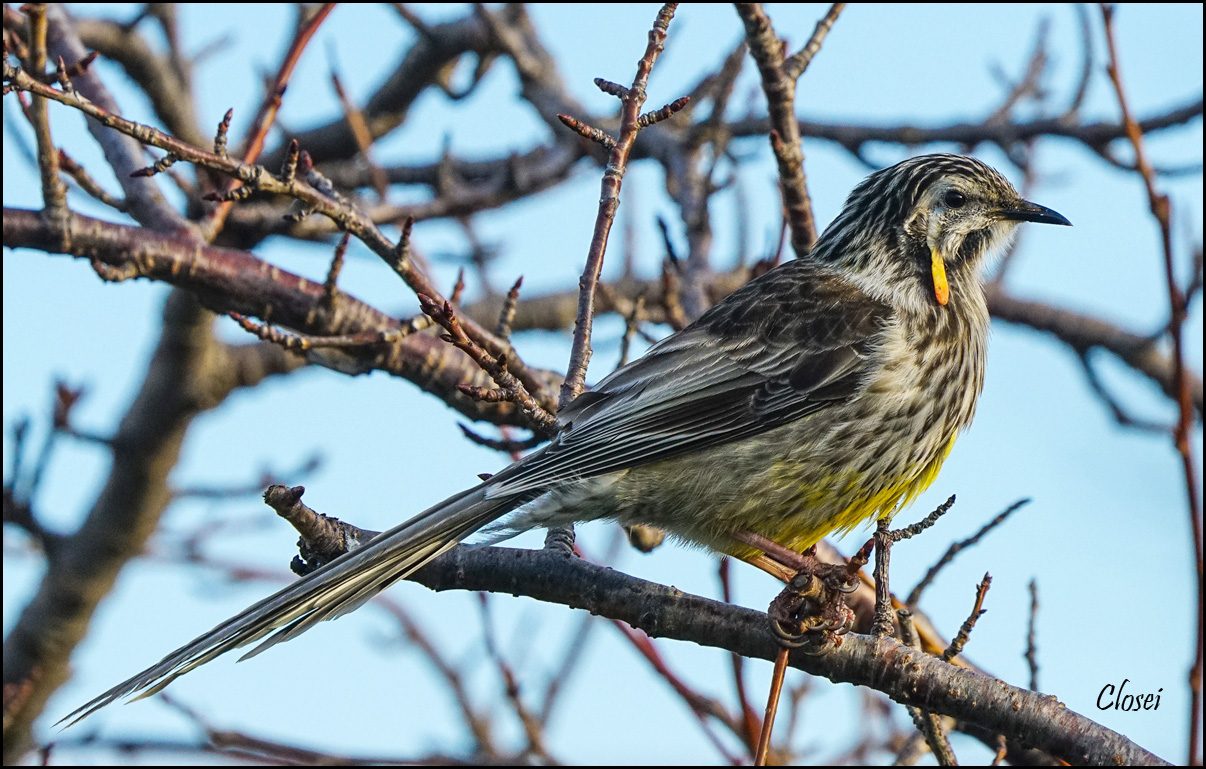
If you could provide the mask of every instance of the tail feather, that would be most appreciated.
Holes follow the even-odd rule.
[[[394,581],[412,573],[472,533],[532,497],[511,495],[487,498],[485,483],[441,502],[391,530],[386,531],[362,547],[335,560],[255,604],[173,652],[157,663],[77,708],[57,723],[71,725],[113,702],[136,694],[135,700],[155,694],[183,674],[231,650],[260,640],[259,644],[240,659],[248,659],[281,642],[294,638],[322,621],[353,611]]]

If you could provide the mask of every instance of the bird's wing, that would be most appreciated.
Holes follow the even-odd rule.
[[[799,260],[787,263],[746,285],[706,313],[694,325],[654,346],[646,355],[608,376],[595,389],[580,396],[558,415],[562,430],[548,447],[497,475],[490,483],[490,495],[545,489],[567,480],[606,474],[761,433],[857,394],[867,379],[883,329],[891,322],[890,309],[826,268]]]

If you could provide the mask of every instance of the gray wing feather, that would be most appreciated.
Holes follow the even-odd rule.
[[[781,266],[761,280],[747,285],[703,316],[696,324],[654,346],[646,355],[612,374],[561,412],[562,430],[549,446],[494,477],[487,495],[515,493],[630,468],[763,432],[858,394],[872,367],[880,335],[891,319],[890,310],[830,271],[809,262],[795,261]]]

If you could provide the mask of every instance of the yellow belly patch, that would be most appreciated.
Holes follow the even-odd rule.
[[[801,552],[831,533],[844,534],[867,521],[890,517],[910,503],[932,484],[953,447],[956,438],[953,434],[935,458],[921,468],[920,472],[868,488],[865,484],[865,478],[845,478],[841,483],[821,484],[800,494],[801,514],[785,516],[777,531],[774,525],[764,535],[784,546]],[[833,507],[835,488],[844,491],[843,498],[851,500],[833,517],[808,516],[807,511]]]

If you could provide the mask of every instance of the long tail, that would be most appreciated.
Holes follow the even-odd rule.
[[[278,643],[294,638],[318,623],[352,611],[393,582],[412,573],[478,529],[524,502],[526,497],[506,496],[487,498],[486,483],[453,496],[379,536],[366,545],[335,560],[254,605],[166,656],[163,660],[86,703],[59,721],[71,725],[114,701],[137,693],[139,699],[156,693],[183,674],[227,652],[272,635],[241,658],[248,659]]]

